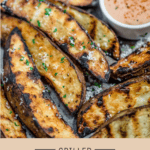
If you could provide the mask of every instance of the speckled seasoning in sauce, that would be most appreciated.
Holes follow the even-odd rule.
[[[108,12],[113,18],[122,23],[131,25],[135,25],[144,24],[150,22],[150,0],[105,0],[105,6]]]

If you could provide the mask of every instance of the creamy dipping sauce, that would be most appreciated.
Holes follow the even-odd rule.
[[[150,0],[104,0],[106,9],[111,16],[118,21],[125,24],[133,25],[137,25],[144,24],[150,22]]]

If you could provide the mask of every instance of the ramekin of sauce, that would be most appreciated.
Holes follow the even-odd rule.
[[[129,39],[136,40],[144,37],[148,34],[150,33],[150,0],[98,0],[100,1],[100,5],[105,21],[107,22],[115,29],[119,36],[124,38]]]

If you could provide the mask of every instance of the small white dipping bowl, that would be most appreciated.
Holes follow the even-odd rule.
[[[150,33],[150,22],[145,24],[139,25],[132,25],[124,24],[116,20],[110,15],[106,9],[104,2],[106,0],[99,0],[100,7],[105,21],[113,28],[114,28],[114,29],[118,35],[118,36],[122,37],[126,39],[137,40],[145,37],[146,34]]]

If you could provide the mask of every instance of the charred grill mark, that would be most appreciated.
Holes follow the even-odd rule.
[[[95,20],[91,23],[93,25],[91,30],[90,33],[91,36],[94,40],[96,33],[95,35],[96,31],[96,27],[97,23]]]
[[[87,61],[88,62],[87,56],[89,55],[87,53],[83,53],[83,55],[79,58],[80,64],[81,62],[82,67],[89,68]]]
[[[32,71],[28,72],[27,73],[27,77],[31,79],[31,80],[35,80],[35,82],[39,80],[40,78],[41,80],[41,77],[39,73],[38,72],[37,68],[34,66]]]
[[[30,98],[30,94],[26,93],[23,94],[24,98],[24,102],[25,102],[27,106],[30,106],[30,104],[32,101]]]
[[[111,129],[109,125],[107,125],[106,128],[107,132],[107,136],[110,138],[113,137],[111,133]]]
[[[59,43],[58,45],[64,52],[68,53],[69,51],[68,52],[69,48],[68,50],[68,44],[67,43],[64,43],[60,45]]]
[[[103,97],[101,96],[102,97],[98,98],[97,106],[100,107],[103,105]]]
[[[54,131],[54,130],[51,126],[49,129],[48,127],[48,132],[53,133]]]
[[[126,126],[122,127],[122,125],[119,129],[120,135],[121,133],[122,138],[126,138],[127,136],[127,131]],[[125,129],[124,130],[124,128],[125,128]]]

